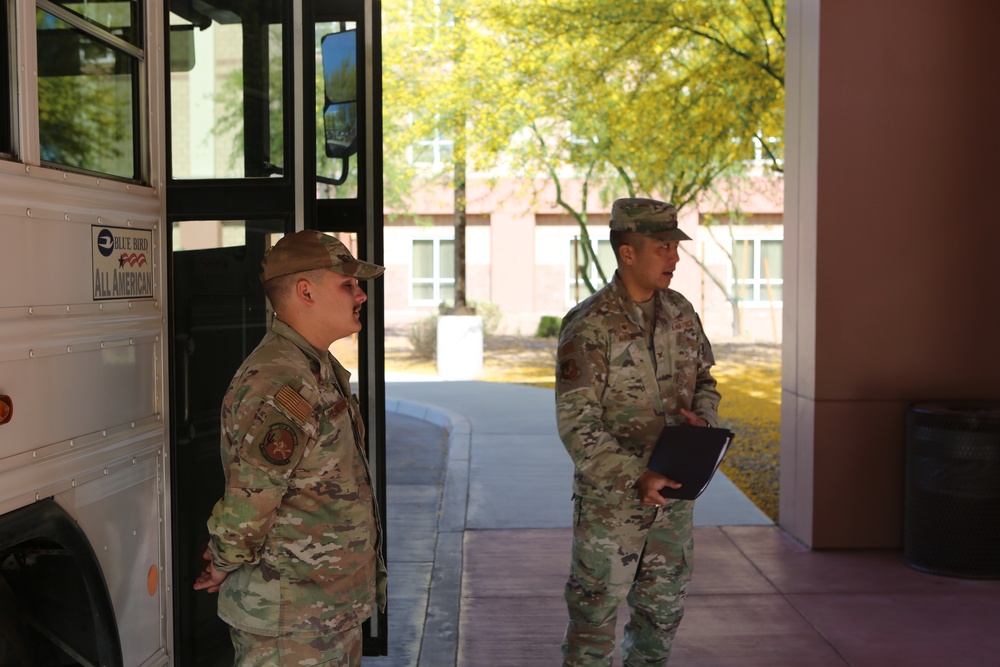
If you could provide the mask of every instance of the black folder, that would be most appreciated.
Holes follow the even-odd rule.
[[[661,432],[646,467],[683,485],[679,489],[665,488],[659,491],[664,498],[694,500],[705,490],[726,453],[735,433],[723,428],[693,426],[685,424],[665,427]]]

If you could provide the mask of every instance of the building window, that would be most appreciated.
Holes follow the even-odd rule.
[[[571,305],[575,304],[590,296],[591,292],[584,277],[586,276],[596,291],[605,285],[593,261],[588,255],[585,259],[581,238],[575,237],[570,241],[568,268],[568,282],[567,303]],[[591,239],[590,242],[596,253],[600,266],[609,282],[617,268],[617,264],[610,240],[599,240]]]
[[[453,302],[455,286],[454,241],[450,239],[413,239],[412,250],[411,279],[411,305],[419,305],[436,306],[443,302]]]
[[[416,142],[409,150],[411,163],[417,166],[430,166],[439,167],[451,163],[454,145],[454,141],[442,137],[440,131],[435,128],[431,139]]]
[[[730,282],[735,296],[741,301],[749,303],[768,303],[781,304],[783,297],[782,239],[736,238],[733,242],[732,256],[735,273]]]

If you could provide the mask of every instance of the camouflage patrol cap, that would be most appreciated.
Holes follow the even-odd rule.
[[[313,230],[304,230],[283,237],[266,253],[261,263],[263,270],[260,276],[262,283],[277,277],[317,269],[326,269],[362,280],[369,280],[379,277],[385,271],[384,267],[356,259],[342,242],[335,237]]]
[[[640,198],[623,198],[615,201],[612,206],[610,226],[611,231],[627,231],[638,232],[663,241],[691,240],[689,236],[678,227],[677,210],[672,204],[656,200]]]

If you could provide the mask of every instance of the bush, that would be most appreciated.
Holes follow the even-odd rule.
[[[428,317],[413,323],[410,327],[408,338],[416,356],[432,360],[436,358],[437,340],[437,327],[438,315],[432,315]]]
[[[498,306],[490,301],[470,301],[469,304],[482,319],[483,333],[484,340],[494,335],[500,326],[502,319],[502,315]]]
[[[486,301],[476,301],[468,300],[465,308],[458,309],[443,302],[439,305],[439,315],[468,315],[472,316],[477,315],[481,317],[482,321],[483,336],[484,340],[495,334],[502,320],[502,315],[498,306],[492,302]]]
[[[560,330],[561,322],[560,318],[553,316],[542,316],[537,330],[535,336],[541,338],[558,337]]]
[[[433,315],[413,323],[410,327],[408,338],[416,356],[432,360],[436,359],[437,343],[437,325],[439,316],[455,314],[455,309],[446,307],[442,304],[439,308],[440,315]],[[490,301],[473,302],[469,301],[467,312],[461,314],[479,315],[482,319],[483,335],[484,340],[495,334],[501,322],[502,318],[499,307]]]

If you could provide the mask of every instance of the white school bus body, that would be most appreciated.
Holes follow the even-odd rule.
[[[0,163],[0,390],[10,405],[9,421],[0,426],[0,580],[0,653],[10,665],[170,665],[172,631],[169,484],[165,202],[163,187],[163,76],[162,3],[151,2],[135,29],[137,47],[125,43],[129,59],[141,69],[125,82],[121,76],[110,77],[119,87],[137,81],[134,117],[142,118],[134,144],[139,172],[126,179],[48,165],[39,139],[40,68],[37,31],[45,21],[65,27],[63,7],[21,1],[4,6],[12,45],[7,102],[12,109],[11,155]],[[83,35],[78,46],[100,42]]]
[[[49,169],[2,164],[0,168],[0,280],[7,288],[0,290],[0,391],[9,397],[13,409],[10,421],[0,427],[0,516],[49,499],[77,523],[92,547],[113,607],[125,665],[165,663],[170,628],[169,555],[167,392],[164,342],[166,338],[163,201],[156,189]],[[109,230],[117,240],[135,239],[138,250],[114,249],[115,256],[138,255],[131,268],[127,258],[117,274],[94,267],[101,253],[97,240],[102,230]],[[88,558],[86,554],[71,554],[68,559]]]

